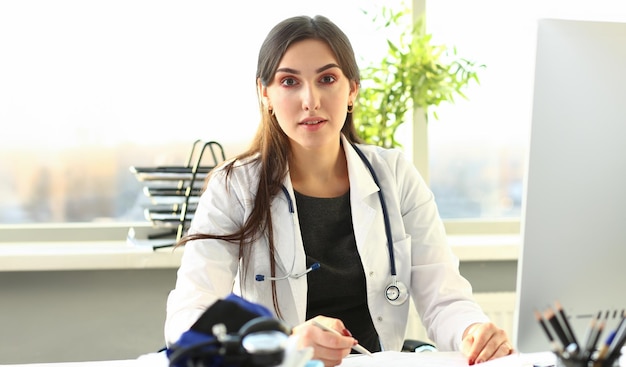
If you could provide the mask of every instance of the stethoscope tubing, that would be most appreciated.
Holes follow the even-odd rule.
[[[386,202],[384,197],[380,183],[373,167],[362,151],[353,143],[351,143],[354,149],[357,153],[370,172],[375,183],[379,187],[378,194],[383,216],[386,237],[387,239],[387,245],[389,253],[391,273],[392,277],[396,277],[395,254],[394,256],[391,228]]]
[[[375,183],[379,188],[378,193],[379,201],[381,206],[389,255],[392,283],[386,289],[386,297],[389,302],[395,305],[400,305],[407,299],[408,295],[406,287],[402,282],[397,281],[397,276],[391,228],[389,216],[386,203],[379,180],[372,165],[361,150],[353,143],[351,143],[352,147],[359,156],[369,171]],[[288,273],[280,277],[272,277],[256,274],[256,281],[271,280],[283,280],[289,278],[299,278],[320,267],[320,263],[315,263],[307,268],[304,272],[295,274],[293,272],[295,264],[295,256],[294,256],[291,269]],[[287,200],[290,214],[294,217],[295,211],[293,201],[289,192],[283,184],[281,188]],[[393,297],[390,297],[389,290],[392,290]],[[295,245],[295,236],[294,238],[294,247]]]

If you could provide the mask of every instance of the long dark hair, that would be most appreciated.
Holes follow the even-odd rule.
[[[281,186],[287,174],[287,165],[290,148],[289,140],[276,119],[262,103],[259,95],[259,104],[261,119],[258,129],[248,149],[231,160],[227,161],[224,168],[227,176],[233,171],[235,161],[247,160],[253,164],[260,164],[259,181],[253,208],[249,217],[241,228],[232,234],[218,235],[203,233],[189,234],[181,238],[177,245],[183,245],[190,241],[200,239],[216,239],[225,240],[239,245],[239,252],[243,265],[242,277],[244,277],[248,258],[246,249],[261,235],[266,235],[269,241],[271,276],[275,276],[276,266],[271,210],[271,203],[274,197],[281,192]],[[280,61],[290,45],[299,41],[310,39],[322,40],[328,44],[336,57],[341,69],[348,79],[359,85],[360,81],[359,70],[351,44],[344,32],[326,17],[318,15],[314,17],[298,16],[286,19],[277,24],[268,34],[260,49],[257,66],[256,78],[264,86],[268,86],[273,79]],[[357,134],[351,114],[347,113],[342,132],[350,142],[362,142]],[[276,295],[276,281],[272,281],[272,295],[275,312],[281,317]]]

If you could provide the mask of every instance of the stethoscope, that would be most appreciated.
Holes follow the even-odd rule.
[[[360,149],[355,144],[351,144],[354,149],[368,169],[376,185],[381,188],[378,192],[379,199],[382,211],[390,263],[391,275],[391,282],[385,289],[385,298],[393,305],[402,305],[409,297],[408,289],[405,284],[397,279],[391,227],[386,204],[378,178],[371,164]],[[272,280],[284,280],[290,278],[297,279],[320,267],[320,263],[315,263],[308,267],[304,272],[298,273],[294,273],[295,263],[295,257],[294,255],[290,270],[284,276],[276,277],[265,276],[261,274],[257,274],[255,278],[257,281]],[[287,200],[289,209],[293,219],[294,227],[295,225],[295,212],[292,199],[287,189],[282,185],[282,190]],[[295,229],[293,242],[295,248]]]

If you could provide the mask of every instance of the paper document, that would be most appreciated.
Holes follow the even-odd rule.
[[[351,355],[344,359],[340,367],[378,367],[382,366],[405,367],[452,367],[469,366],[467,358],[459,352],[427,352],[417,353],[388,351],[384,352],[373,353],[373,357],[362,355]],[[514,354],[489,361],[480,364],[479,367],[532,367],[535,365],[549,366],[554,363],[555,358],[552,353],[532,353],[530,354]]]

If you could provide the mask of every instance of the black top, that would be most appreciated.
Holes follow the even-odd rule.
[[[320,315],[341,319],[346,327],[362,346],[373,352],[380,351],[380,343],[369,312],[366,294],[366,280],[360,257],[357,250],[352,221],[349,192],[337,198],[319,198],[311,197],[295,192],[301,230],[308,266],[316,262],[320,263],[320,268],[308,273],[307,319]]]

